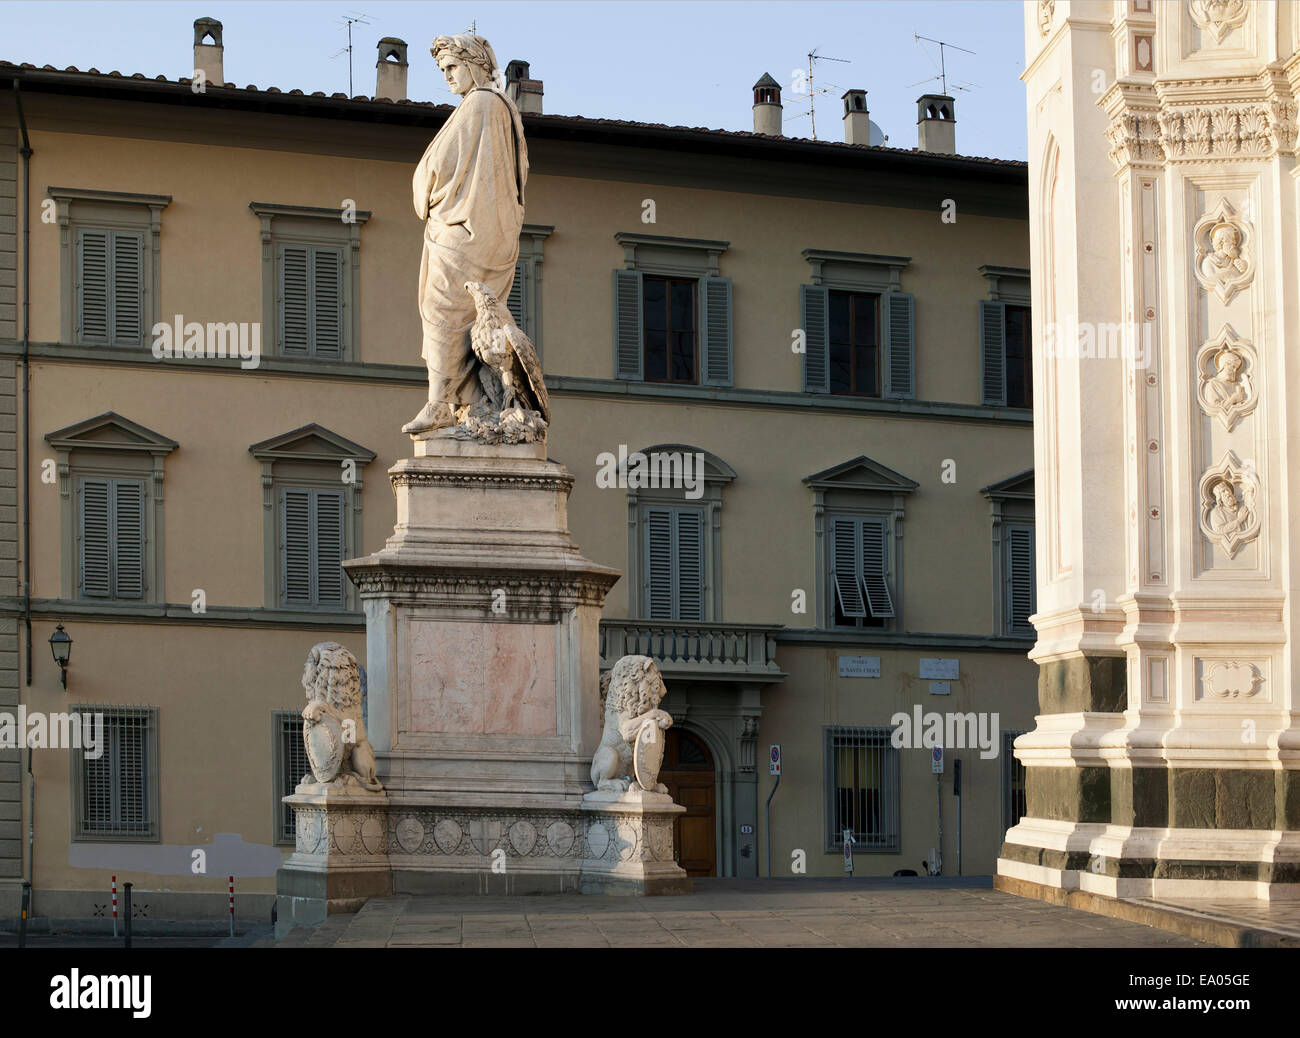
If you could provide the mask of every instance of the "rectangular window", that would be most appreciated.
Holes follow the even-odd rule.
[[[343,491],[310,488],[282,487],[280,495],[280,532],[281,586],[280,603],[282,607],[316,609],[342,609],[346,607],[346,577],[340,565],[345,556],[344,514],[345,498]]]
[[[899,752],[892,744],[890,727],[836,727],[825,728],[827,811],[827,851],[842,847],[843,830],[851,830],[856,842],[855,851],[899,851],[900,807]]]
[[[833,517],[831,523],[830,581],[833,588],[834,626],[861,627],[883,627],[896,615],[889,583],[888,546],[888,521],[882,517],[861,518]]]
[[[828,311],[829,377],[830,393],[879,397],[881,393],[881,377],[879,323],[879,295],[834,290],[829,292]]]
[[[138,232],[81,228],[76,234],[77,341],[84,344],[119,346],[142,346],[144,342],[144,235]]]
[[[1014,755],[1014,741],[1023,731],[1002,731],[1002,756],[1001,779],[1003,808],[1002,812],[1003,832],[1013,827],[1027,814],[1026,785],[1026,768]]]
[[[704,619],[704,510],[691,508],[646,507],[644,528],[645,618],[652,619],[699,621]]]
[[[1006,304],[1005,311],[1006,402],[1009,407],[1032,408],[1031,336],[1031,312],[1029,307]]]
[[[1036,608],[1035,542],[1034,526],[1003,524],[1004,595],[1006,632],[1010,634],[1033,635],[1035,631],[1029,621]]]
[[[273,712],[274,773],[275,779],[274,798],[276,825],[276,843],[296,843],[295,817],[293,808],[283,802],[282,798],[293,794],[299,782],[310,776],[311,768],[307,757],[303,736],[303,718],[299,711],[286,710]]]
[[[113,837],[119,838],[157,839],[157,710],[148,707],[80,706],[73,709],[82,718],[99,714],[103,717],[102,754],[90,760],[83,751],[71,753],[77,838]]]
[[[645,275],[642,284],[643,297],[642,301],[644,356],[644,377],[646,381],[697,384],[696,280]]]
[[[280,299],[279,328],[279,348],[282,355],[341,360],[344,322],[344,253],[342,248],[300,244],[280,244],[278,248]]]
[[[998,301],[980,300],[980,337],[982,364],[982,401],[987,405],[1032,408],[1032,358],[1031,307]]]
[[[102,478],[82,478],[79,483],[79,521],[78,530],[80,573],[79,590],[81,598],[138,599],[145,597],[145,491],[143,481]]]

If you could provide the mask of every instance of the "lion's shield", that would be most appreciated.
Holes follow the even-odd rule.
[[[660,728],[657,721],[653,718],[644,722],[639,730],[635,741],[633,757],[635,775],[642,788],[648,791],[656,791],[659,772],[664,757],[666,742],[664,730]]]

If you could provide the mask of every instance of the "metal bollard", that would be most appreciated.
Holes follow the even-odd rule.
[[[123,883],[124,935],[124,948],[131,949],[132,923],[132,890],[133,884],[129,882]]]
[[[22,885],[21,900],[21,908],[19,924],[18,943],[19,948],[25,948],[26,933],[31,891],[31,883],[24,881]]]

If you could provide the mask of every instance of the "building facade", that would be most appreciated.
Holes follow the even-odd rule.
[[[511,311],[539,348],[553,405],[549,453],[575,474],[569,521],[584,555],[625,573],[606,601],[601,660],[641,651],[660,661],[676,723],[663,778],[686,809],[676,846],[693,876],[842,875],[842,830],[853,831],[857,875],[917,870],[938,846],[946,873],[957,871],[953,758],[962,759],[963,872],[987,874],[1023,803],[1023,783],[1006,740],[1033,726],[1034,499],[1026,166],[955,155],[952,98],[922,98],[923,150],[873,146],[863,91],[846,93],[844,143],[780,137],[780,86],[755,87],[755,134],[544,115],[541,82],[512,61],[507,84],[522,107],[532,168]],[[374,99],[287,93],[224,84],[220,24],[195,28],[201,83],[7,65],[0,105],[0,577],[0,710],[104,715],[103,754],[48,747],[0,756],[0,882],[11,917],[20,881],[32,877],[37,916],[92,917],[116,874],[168,916],[217,914],[231,873],[254,907],[268,905],[294,826],[280,799],[306,771],[295,719],[303,660],[313,643],[335,639],[364,660],[364,618],[338,563],[381,547],[396,518],[386,469],[412,451],[400,429],[425,396],[414,291],[422,230],[410,207],[410,172],[451,108],[405,99],[405,44],[382,40]],[[898,747],[892,733],[934,712],[946,727],[945,772],[936,776],[922,731]],[[65,689],[45,644],[59,623],[74,640]],[[767,761],[774,743],[783,750],[779,787]]]

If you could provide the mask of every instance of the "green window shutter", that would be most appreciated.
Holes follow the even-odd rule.
[[[526,262],[521,260],[516,263],[514,277],[507,299],[507,308],[517,326],[527,334],[526,321],[527,312],[526,289]]]
[[[982,388],[982,402],[987,405],[1005,405],[1005,303],[983,300],[980,303],[980,333]]]
[[[891,292],[884,295],[886,341],[885,360],[887,376],[886,383],[886,394],[892,398],[915,398],[914,321],[914,298],[912,294]]]
[[[342,355],[343,295],[342,279],[343,255],[340,249],[314,247],[310,249],[311,263],[311,303],[312,333],[309,354],[322,359],[340,359]]]
[[[115,598],[143,598],[145,589],[145,495],[143,483],[134,481],[112,481],[113,497],[112,522],[113,594]]]
[[[311,558],[311,491],[306,488],[281,488],[280,529],[281,605],[310,607],[312,599]]]
[[[310,250],[308,246],[281,244],[279,248],[278,276],[279,280],[279,347],[281,355],[308,356],[311,331],[310,327],[309,276]]]
[[[733,382],[733,343],[732,282],[730,278],[716,277],[705,277],[702,283],[703,318],[701,324],[704,332],[703,355],[704,367],[702,385],[731,386]]]
[[[110,340],[109,320],[110,316],[109,296],[110,270],[110,232],[79,229],[77,233],[77,342],[88,344],[108,344]]]
[[[689,621],[702,621],[704,617],[704,572],[703,513],[694,509],[676,509],[674,518],[676,541],[677,563],[675,568],[677,608],[674,619]]]
[[[829,331],[828,326],[829,290],[823,286],[800,285],[801,325],[805,335],[804,376],[804,392],[829,393]]]
[[[646,508],[645,513],[644,567],[645,579],[645,613],[647,619],[673,619],[673,510],[669,508]]]
[[[1004,552],[1006,623],[1010,633],[1033,633],[1028,617],[1036,610],[1036,588],[1034,530],[1031,526],[1005,526],[1004,531]]]
[[[615,378],[625,380],[642,380],[643,373],[642,275],[640,271],[621,269],[613,273],[614,304]]]
[[[893,618],[895,614],[887,578],[887,525],[885,519],[865,519],[861,521],[862,541],[862,577],[868,608],[873,618]]]
[[[345,574],[341,567],[344,556],[344,493],[340,491],[313,490],[314,534],[315,605],[342,608],[346,605]]]
[[[836,518],[832,520],[831,557],[831,574],[840,608],[844,615],[851,618],[862,618],[868,616],[859,576],[858,524],[857,520]]]
[[[79,524],[80,595],[84,597],[109,597],[111,590],[111,480],[95,478],[81,480],[80,489],[81,494]]]
[[[144,325],[143,302],[143,235],[116,231],[111,234],[112,252],[112,301],[111,310],[112,330],[111,341],[115,346],[143,346]]]

